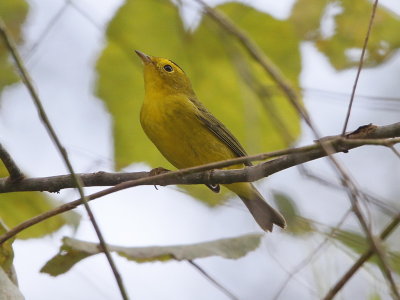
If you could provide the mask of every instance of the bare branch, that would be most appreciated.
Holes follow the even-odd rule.
[[[362,255],[359,258],[353,265],[340,279],[331,289],[323,299],[326,300],[330,300],[334,298],[336,294],[340,291],[350,278],[360,269],[362,265],[370,259],[374,254],[374,250],[371,245],[370,248]],[[381,240],[385,240],[397,227],[400,223],[400,214],[398,214],[386,227],[379,236]]]
[[[93,200],[124,189],[141,185],[160,185],[183,184],[224,184],[238,182],[251,182],[296,165],[326,156],[327,154],[320,144],[316,144],[309,146],[278,151],[249,157],[238,158],[180,170],[147,177],[140,177],[149,173],[128,173],[122,174],[122,177],[131,176],[137,176],[135,180],[127,181],[87,196],[87,200]],[[27,228],[51,217],[73,209],[82,204],[82,200],[78,199],[46,212],[22,223],[13,228],[0,237],[0,244]],[[358,143],[356,139],[350,139],[337,136],[337,137],[323,143],[329,143],[330,147],[337,152],[341,151],[346,152],[354,148],[365,145]],[[219,168],[237,164],[246,161],[258,160],[278,155],[284,156],[260,164],[252,167],[247,167],[243,169],[231,170],[212,170],[215,168]],[[99,173],[95,173],[94,177],[103,174],[114,178],[112,179],[116,181],[121,174]],[[371,131],[371,135],[380,128],[375,126],[375,130]],[[400,138],[393,138],[393,139],[400,143]],[[399,122],[391,126],[400,126]],[[345,145],[348,141],[352,145]],[[368,141],[368,138],[362,141]]]
[[[237,300],[240,298],[238,298],[223,286],[207,273],[205,270],[192,260],[188,260],[188,264],[189,263],[195,268],[206,278],[211,282],[228,297],[233,300]]]
[[[286,287],[289,283],[296,275],[298,273],[309,264],[314,260],[315,260],[317,255],[324,249],[328,242],[340,228],[343,224],[346,219],[352,210],[348,210],[343,216],[340,220],[337,225],[331,228],[330,232],[327,233],[326,236],[322,242],[306,257],[299,263],[294,267],[293,271],[289,273],[286,279],[277,292],[273,298],[273,300],[277,300],[283,292]]]
[[[359,199],[358,201],[359,196],[357,190],[348,190],[349,196],[352,202],[352,208],[360,223],[366,235],[371,247],[375,253],[379,260],[381,264],[381,269],[383,274],[385,278],[388,282],[393,294],[394,299],[400,299],[399,291],[398,290],[396,284],[392,275],[392,271],[388,262],[387,256],[381,245],[381,239],[374,236],[371,229],[361,211],[359,204]]]
[[[89,205],[88,205],[86,197],[84,193],[82,184],[78,176],[76,175],[68,156],[67,152],[61,143],[54,129],[49,120],[39,97],[33,85],[32,79],[26,69],[13,40],[9,34],[5,25],[2,19],[0,19],[0,33],[14,61],[21,78],[29,92],[32,99],[37,109],[40,118],[50,137],[60,154],[70,174],[75,186],[78,190],[85,208],[99,240],[101,248],[105,255],[111,268],[119,288],[122,298],[127,300],[128,296],[120,275],[113,260],[109,251],[108,250],[107,245]]]
[[[26,61],[28,61],[34,55],[38,47],[48,35],[58,22],[60,21],[67,10],[69,5],[69,1],[65,1],[61,8],[57,11],[46,25],[44,28],[44,30],[40,33],[38,38],[37,39],[32,45],[28,51],[28,56],[27,54]]]
[[[196,184],[206,183],[210,184],[221,183],[219,184],[248,181],[255,181],[291,167],[326,156],[326,153],[320,144],[316,143],[308,146],[287,149],[250,156],[237,158],[163,174],[159,177],[150,177],[148,172],[113,173],[103,172],[84,174],[77,174],[84,186],[113,186],[125,182],[135,182],[142,179],[147,180],[139,184],[146,185]],[[355,148],[366,145],[379,145],[391,147],[394,143],[400,143],[400,123],[384,126],[363,126],[352,133],[348,134],[349,138],[344,138],[339,135],[324,138],[325,143],[329,143],[335,152],[347,152]],[[0,193],[23,191],[41,191],[56,192],[62,189],[75,187],[69,175],[56,176],[39,178],[25,178],[18,182],[11,182],[0,178]],[[269,159],[275,157],[280,157],[255,166],[236,170],[212,170],[245,162]],[[210,170],[212,172],[203,172]]]
[[[368,27],[367,32],[365,37],[359,62],[355,80],[354,82],[352,91],[344,124],[342,132],[342,135],[344,135],[347,129],[348,123],[350,116],[352,108],[356,90],[358,83],[359,77],[363,66],[365,53],[372,27],[373,21],[375,16],[376,10],[378,4],[378,0],[375,0],[373,5]]]
[[[3,163],[9,173],[10,177],[9,175],[8,181],[15,183],[23,179],[24,177],[23,173],[21,171],[6,149],[0,143],[0,159]]]

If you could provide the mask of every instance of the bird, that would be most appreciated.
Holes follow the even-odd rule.
[[[135,50],[143,64],[144,89],[145,94],[140,113],[140,122],[144,132],[165,158],[174,166],[179,169],[192,167],[214,162],[245,156],[246,152],[234,135],[199,101],[193,89],[189,78],[179,65],[166,58],[151,56]],[[222,185],[238,195],[263,231],[272,231],[274,224],[282,228],[286,228],[286,221],[280,213],[267,203],[251,182],[242,182]],[[244,164],[226,167],[225,169],[235,169],[244,168]],[[207,185],[214,192],[219,192],[219,185]]]

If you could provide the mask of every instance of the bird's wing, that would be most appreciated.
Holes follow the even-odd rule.
[[[208,129],[212,132],[234,152],[238,157],[247,156],[246,152],[239,142],[227,128],[217,119],[203,106],[201,102],[194,98],[190,98],[190,100],[197,108],[199,112],[197,116]],[[251,162],[246,162],[245,165],[252,166]]]

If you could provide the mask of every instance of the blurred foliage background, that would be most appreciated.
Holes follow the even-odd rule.
[[[272,151],[299,144],[306,135],[299,116],[276,84],[249,55],[238,41],[206,15],[202,15],[197,1],[148,0],[144,1],[126,0],[121,3],[114,13],[109,13],[109,21],[103,28],[97,24],[89,10],[85,10],[73,1],[60,1],[60,8],[48,16],[46,24],[35,38],[25,39],[29,34],[28,28],[34,26],[35,15],[29,15],[37,3],[20,0],[2,0],[0,4],[0,15],[33,71],[35,66],[31,59],[37,47],[47,39],[63,15],[72,10],[85,20],[85,24],[102,36],[97,42],[98,51],[91,53],[92,61],[84,67],[94,72],[93,81],[88,84],[93,103],[104,108],[110,119],[110,158],[110,168],[116,171],[129,170],[135,166],[172,168],[145,136],[140,126],[138,117],[144,94],[141,63],[133,51],[137,49],[151,55],[169,58],[179,64],[188,75],[199,98],[238,138],[250,154]],[[356,2],[348,0],[337,1],[299,0],[293,2],[290,12],[284,19],[257,8],[256,1],[224,2],[213,7],[225,15],[247,34],[249,39],[254,40],[301,95],[310,92],[302,85],[301,76],[305,71],[302,46],[311,44],[327,61],[335,73],[353,71],[357,67],[371,12],[371,2],[366,0]],[[372,33],[369,40],[365,64],[371,70],[392,62],[398,54],[400,40],[398,15],[384,6],[378,6]],[[8,228],[71,199],[71,194],[57,196],[36,192],[32,193],[13,193],[0,195],[0,218]],[[282,186],[270,193],[288,221],[288,230],[279,234],[291,237],[312,237],[316,239],[327,236],[334,227],[332,224],[321,224],[319,220],[303,215],[300,201]],[[2,112],[2,105],[12,89],[21,85],[8,51],[1,40],[0,50],[0,120],[13,117]],[[53,218],[19,234],[18,239],[42,237],[58,230],[67,223],[75,230],[81,227],[79,214],[74,212]],[[367,246],[365,238],[357,227],[350,226],[337,232],[331,238],[353,256],[363,253]],[[202,186],[181,187],[179,195],[183,192],[211,206],[226,203],[229,194],[213,194]],[[396,274],[400,271],[398,250],[388,249],[391,265]],[[86,135],[72,126],[65,126],[70,132],[64,136],[81,134],[84,140]],[[371,100],[377,105],[397,102],[397,99],[384,100],[378,97]],[[23,156],[38,155],[28,148],[19,147]],[[391,203],[379,202],[377,206],[385,206],[392,214],[396,212]],[[57,99],[53,99],[48,110],[62,111],[62,107],[57,107]],[[15,139],[5,134],[0,136],[0,143]],[[10,259],[0,259],[0,265],[9,267]],[[0,164],[0,177],[7,176],[4,166]],[[64,80],[66,89],[78,89],[78,86],[68,86],[69,80]],[[39,91],[45,90],[47,83],[39,82]],[[90,109],[83,118],[91,123]],[[69,44],[68,35],[65,39],[67,45],[79,49],[79,45]],[[101,170],[95,160],[91,159],[95,170]],[[381,288],[373,296],[386,295]],[[92,131],[97,133],[96,125],[87,125]],[[299,238],[288,243],[295,248]],[[337,119],[340,126],[344,117],[342,113]],[[21,164],[29,177],[30,168]],[[10,258],[7,247],[3,257]],[[41,147],[51,147],[47,140]],[[311,198],[319,196],[308,193],[306,197]],[[6,121],[1,130],[8,130]],[[32,176],[45,175],[34,171]],[[54,117],[54,123],[63,121]],[[74,120],[70,114],[64,118]],[[24,131],[19,138],[30,133]],[[391,175],[398,174],[398,167]],[[342,101],[342,107],[346,107],[346,101]],[[65,173],[60,167],[58,173]]]

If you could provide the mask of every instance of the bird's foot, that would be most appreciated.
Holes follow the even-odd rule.
[[[156,167],[158,168],[155,168],[149,171],[149,177],[158,175],[170,172],[170,170],[160,167]],[[157,191],[158,189],[156,185],[155,184],[154,186]]]
[[[149,176],[154,176],[169,172],[170,172],[170,170],[160,167],[156,167],[158,168],[155,168],[149,171]]]

